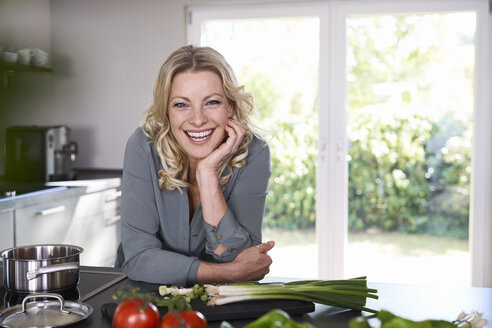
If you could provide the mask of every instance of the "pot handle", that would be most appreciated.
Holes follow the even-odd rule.
[[[60,294],[50,293],[37,293],[39,294],[34,294],[28,295],[23,299],[22,304],[22,310],[16,313],[24,313],[26,310],[26,304],[27,300],[34,298],[56,298],[60,303],[60,312],[67,314],[71,312],[63,309],[64,305],[64,299]]]
[[[40,275],[55,272],[70,270],[78,270],[79,268],[79,263],[77,262],[66,262],[68,263],[63,263],[45,266],[39,268],[35,270],[29,271],[26,274],[27,280],[31,280],[34,279]]]

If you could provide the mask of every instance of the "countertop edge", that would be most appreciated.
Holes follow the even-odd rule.
[[[50,201],[55,201],[70,197],[75,197],[97,192],[113,188],[119,188],[121,185],[121,178],[108,178],[104,179],[82,180],[47,182],[46,185],[56,187],[67,187],[65,188],[54,188],[54,190],[45,190],[37,192],[29,193],[13,197],[0,199],[0,212],[5,212],[25,207],[44,203]]]

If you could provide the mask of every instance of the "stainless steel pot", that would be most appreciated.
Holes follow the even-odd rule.
[[[3,281],[4,287],[11,291],[18,292],[50,292],[63,290],[73,288],[77,286],[79,281],[79,273],[80,255],[83,251],[83,248],[71,245],[29,245],[5,250],[1,253],[3,264]]]

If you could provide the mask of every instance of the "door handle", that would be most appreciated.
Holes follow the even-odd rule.
[[[105,197],[105,201],[106,203],[114,201],[121,197],[121,190],[117,191],[116,191]]]
[[[117,216],[114,216],[105,220],[105,225],[106,227],[109,226],[113,225],[119,222],[120,220],[121,222],[121,216],[119,215],[115,215]]]
[[[327,149],[327,142],[326,140],[320,139],[318,142],[318,154],[321,162],[325,162]]]
[[[65,211],[65,209],[66,209],[64,205],[58,205],[60,206],[48,207],[50,208],[39,209],[35,211],[35,215],[42,216],[44,216],[61,212]]]

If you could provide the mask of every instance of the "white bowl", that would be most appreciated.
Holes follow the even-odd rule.
[[[27,65],[30,64],[33,51],[31,50],[33,49],[22,49],[17,51],[18,57],[18,63],[21,64]]]
[[[3,61],[10,63],[16,63],[18,59],[18,54],[14,52],[4,51],[2,57]]]
[[[33,53],[32,52],[31,62],[33,65],[38,66],[47,66],[49,57],[47,53],[40,49],[34,48],[36,49],[32,49]]]

